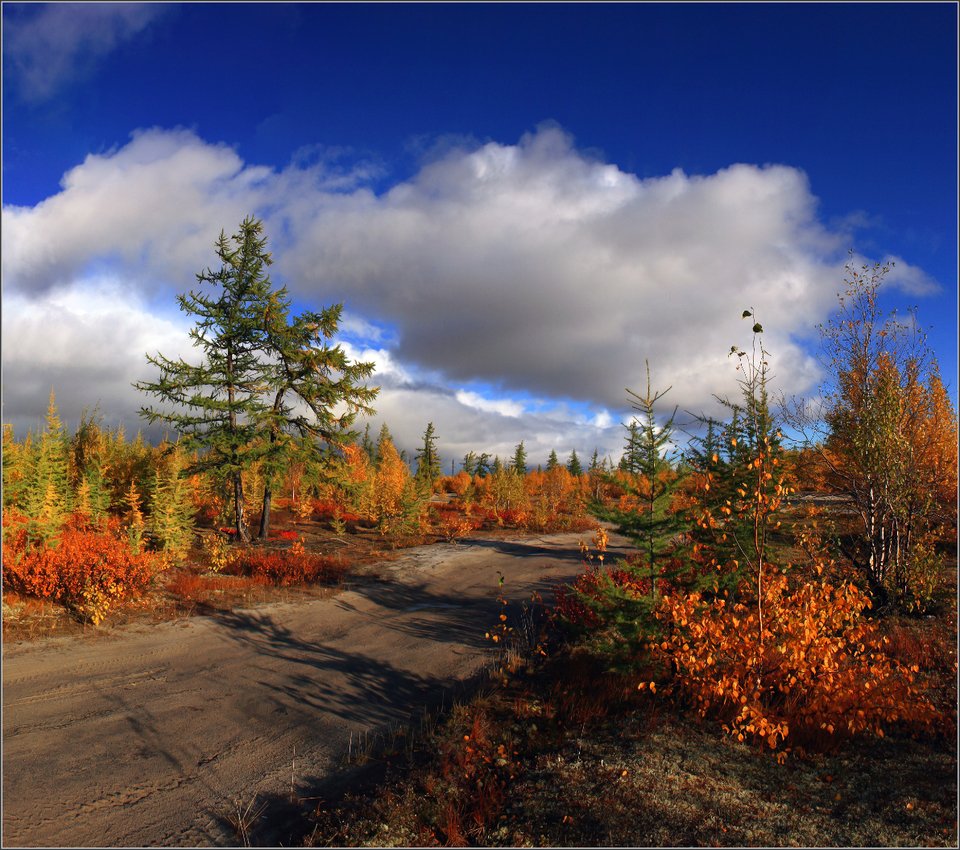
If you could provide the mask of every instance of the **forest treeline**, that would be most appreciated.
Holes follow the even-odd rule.
[[[701,713],[719,715],[734,736],[759,739],[782,754],[824,735],[854,734],[907,720],[932,729],[944,714],[924,691],[921,673],[890,657],[870,613],[934,611],[956,576],[957,416],[916,318],[884,314],[877,300],[888,267],[849,266],[837,313],[820,329],[827,381],[817,404],[770,399],[771,354],[763,345],[763,328],[751,309],[742,311],[749,343],[729,349],[740,395],[722,400],[725,418],[704,418],[682,446],[673,416],[662,416],[669,390],[655,390],[648,365],[646,392],[630,394],[635,411],[620,460],[551,456],[545,469],[529,469],[523,441],[507,461],[469,451],[456,474],[443,476],[434,423],[427,425],[413,471],[384,424],[376,440],[356,420],[374,412],[373,364],[350,361],[336,340],[341,306],[292,315],[289,294],[269,281],[270,258],[260,222],[248,217],[233,237],[221,236],[216,246],[219,266],[197,274],[197,289],[179,297],[179,306],[196,321],[190,333],[201,362],[150,355],[157,377],[136,384],[147,398],[143,418],[174,435],[155,446],[104,426],[94,410],[70,434],[59,419],[53,394],[43,429],[17,440],[10,425],[3,428],[3,592],[56,600],[94,624],[127,599],[144,593],[171,565],[189,563],[282,584],[325,580],[336,573],[330,558],[305,550],[296,523],[321,525],[337,539],[364,529],[399,544],[435,535],[453,541],[483,527],[597,531],[581,577],[558,594],[557,616],[618,668],[645,674],[642,687],[669,689]],[[616,564],[605,563],[606,534],[597,519],[612,525],[635,543],[634,555]],[[829,511],[797,498],[800,492],[836,496],[844,509]],[[271,530],[272,511],[294,527]],[[784,428],[804,439],[786,445]]]

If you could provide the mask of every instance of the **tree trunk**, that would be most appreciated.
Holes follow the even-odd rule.
[[[235,528],[238,542],[248,543],[250,539],[244,517],[242,476],[240,472],[235,472],[234,477]]]
[[[267,481],[264,486],[264,494],[258,538],[262,541],[267,541],[269,534],[269,527],[272,493],[271,483]]]
[[[264,491],[261,515],[259,532],[258,536],[260,540],[266,541],[269,533],[269,524],[272,494],[272,489],[271,476],[268,468],[268,472],[264,478]],[[278,435],[275,425],[270,431],[271,456],[274,447],[277,443]],[[278,392],[274,404],[274,412],[279,411],[283,395],[282,391]]]

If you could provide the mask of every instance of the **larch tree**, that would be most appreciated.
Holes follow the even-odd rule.
[[[72,502],[68,476],[68,464],[69,446],[65,429],[57,411],[54,392],[51,391],[44,429],[35,445],[35,459],[26,496],[26,514],[29,519],[28,529],[30,541],[48,545],[56,540],[59,531],[72,507]]]
[[[203,271],[196,276],[201,289],[176,297],[181,311],[198,319],[189,334],[194,346],[202,352],[205,360],[196,366],[181,359],[147,355],[147,361],[161,371],[158,380],[137,382],[134,386],[173,407],[141,407],[141,415],[150,422],[167,424],[182,436],[185,450],[199,450],[198,459],[186,472],[211,472],[223,478],[232,495],[234,528],[238,541],[249,541],[244,502],[243,472],[266,451],[256,437],[270,410],[263,396],[267,378],[263,357],[266,344],[265,315],[273,302],[267,268],[272,262],[260,222],[248,216],[231,239],[222,232],[215,246],[221,267]]]
[[[268,538],[273,484],[290,462],[299,455],[315,453],[318,442],[328,447],[340,447],[354,440],[357,435],[349,430],[358,415],[373,413],[371,403],[379,391],[362,383],[373,374],[374,363],[351,362],[340,345],[330,345],[339,325],[343,304],[334,305],[319,312],[310,311],[289,320],[290,303],[284,287],[271,293],[266,314],[266,344],[265,387],[271,402],[263,412],[260,424],[266,446],[262,466],[264,481],[259,537],[264,540]]]
[[[165,553],[179,554],[188,548],[193,534],[195,508],[192,501],[189,482],[181,473],[187,464],[182,447],[177,444],[158,446],[155,457],[153,474],[148,484],[150,514],[145,526],[154,548]]]

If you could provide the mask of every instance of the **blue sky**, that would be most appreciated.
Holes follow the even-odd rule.
[[[68,422],[98,400],[105,418],[137,428],[134,380],[145,376],[144,351],[182,352],[188,320],[176,312],[172,295],[192,285],[194,273],[214,261],[212,239],[250,213],[263,217],[277,261],[273,271],[302,304],[346,303],[345,340],[354,354],[378,363],[379,415],[409,449],[432,418],[447,460],[472,450],[506,454],[523,438],[534,463],[551,451],[619,454],[629,409],[624,388],[641,389],[645,359],[681,409],[710,412],[714,394],[732,392],[729,344],[744,343],[740,311],[756,306],[782,390],[813,396],[820,378],[813,327],[834,307],[849,249],[862,261],[897,258],[885,302],[917,307],[956,401],[957,343],[957,7],[954,3],[822,4],[3,4],[3,419],[24,427],[37,423],[52,384]]]

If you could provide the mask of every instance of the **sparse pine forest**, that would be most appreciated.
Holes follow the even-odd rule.
[[[70,431],[60,418],[53,392],[42,428],[17,440],[11,426],[3,428],[3,584],[5,633],[21,637],[28,617],[68,612],[73,621],[96,625],[142,610],[197,611],[263,597],[272,588],[299,589],[337,584],[354,563],[402,546],[516,532],[582,532],[583,570],[574,583],[558,589],[549,617],[550,646],[588,658],[624,694],[637,705],[667,704],[783,761],[835,750],[853,737],[898,734],[951,738],[956,735],[957,415],[917,321],[883,314],[878,303],[884,267],[850,267],[837,312],[820,330],[828,379],[816,410],[809,402],[775,399],[771,383],[777,354],[765,349],[762,318],[743,310],[744,337],[729,352],[740,395],[720,400],[726,417],[698,419],[684,434],[667,389],[656,387],[656,363],[647,364],[645,387],[629,398],[635,409],[618,462],[564,446],[539,469],[531,464],[523,441],[506,461],[477,449],[451,464],[436,448],[444,424],[427,423],[412,465],[401,456],[386,424],[375,439],[359,419],[375,412],[374,364],[350,361],[336,340],[342,307],[294,315],[287,290],[273,286],[261,223],[250,217],[216,244],[217,265],[198,274],[196,289],[179,297],[180,309],[194,320],[195,363],[154,353],[147,358],[156,374],[136,384],[144,395],[143,419],[169,433],[157,446],[104,424],[94,408]],[[491,803],[482,812],[458,798],[458,818],[475,820],[471,840],[482,844],[503,808],[511,774],[461,747],[443,756],[464,763],[458,792]],[[630,540],[632,554],[618,561],[606,556],[609,531]],[[454,844],[448,814],[447,828],[429,834]]]

